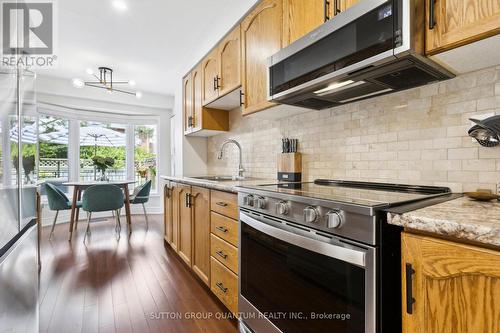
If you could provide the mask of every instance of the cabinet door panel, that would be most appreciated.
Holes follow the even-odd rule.
[[[192,102],[193,98],[192,87],[191,72],[183,80],[183,113],[184,133],[186,134],[191,132],[191,120],[193,116],[193,106]]]
[[[192,132],[196,132],[202,128],[202,114],[203,110],[202,105],[202,93],[203,95],[202,86],[202,79],[201,66],[197,66],[193,71],[191,75],[192,75],[192,82],[193,98],[192,102],[193,106],[192,105],[193,113],[193,121],[192,119],[193,125]]]
[[[241,85],[241,74],[240,76],[241,68],[240,64],[241,52],[240,26],[237,26],[233,31],[224,38],[219,47],[219,53],[218,57],[219,61],[220,85],[219,95],[222,96],[232,91]]]
[[[330,13],[329,6],[326,7],[326,14],[325,11],[325,0],[285,0],[283,9],[284,35],[283,41],[286,45],[290,44],[319,26],[324,23],[326,18],[331,18]]]
[[[172,207],[172,237],[171,246],[177,253],[179,249],[179,239],[180,205],[184,203],[181,199],[181,191],[183,191],[178,185],[177,183],[172,183],[171,197]]]
[[[193,227],[193,270],[200,278],[204,282],[209,286],[210,268],[210,190],[193,186],[191,192],[193,205],[192,209]]]
[[[429,26],[429,6],[427,3],[426,42],[426,50],[428,54],[433,54],[488,37],[500,33],[500,0],[436,0],[434,4],[434,19],[435,25],[431,30]]]
[[[190,266],[192,265],[192,227],[191,208],[186,205],[186,195],[190,195],[190,186],[182,184],[178,184],[179,188],[179,199],[178,203],[179,209],[179,236],[178,253],[181,258]]]
[[[500,326],[500,270],[500,252],[433,238],[403,233],[402,237],[403,299],[403,332],[447,332],[451,333],[468,332],[500,332]],[[416,302],[411,306],[412,314],[407,312],[406,292],[407,286]],[[411,278],[406,280],[408,263],[414,271]]]
[[[202,73],[203,87],[202,104],[205,105],[210,102],[214,100],[218,97],[218,87],[220,83],[219,77],[219,71],[217,57],[217,49],[215,49],[202,61],[202,65],[201,69]]]
[[[261,111],[276,104],[267,101],[268,84],[267,81],[267,59],[282,48],[282,0],[264,0],[241,22],[242,38],[242,87],[244,95],[243,98],[244,105],[242,109],[243,114],[249,114],[254,112]]]
[[[172,240],[173,232],[172,233],[173,225],[173,210],[172,193],[172,189],[170,184],[165,184],[164,189],[164,236],[165,240],[168,244],[172,244]]]

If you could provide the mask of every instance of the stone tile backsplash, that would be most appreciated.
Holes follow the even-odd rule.
[[[212,137],[208,140],[208,172],[215,174],[231,174],[237,172],[237,150],[228,145],[224,160],[216,160],[216,150],[225,139],[232,138],[240,142],[243,149],[243,160],[247,175],[256,177],[276,178],[276,156],[280,151],[281,137],[299,138],[299,150],[303,155],[303,178],[308,181],[317,178],[328,178],[448,186],[456,192],[468,191],[484,188],[497,192],[497,185],[500,181],[500,146],[489,148],[482,147],[466,134],[471,125],[469,118],[475,116],[500,114],[500,66],[465,74],[447,81],[320,111],[314,111],[278,120],[268,120],[257,117],[242,117],[239,110],[230,111],[230,132]]]

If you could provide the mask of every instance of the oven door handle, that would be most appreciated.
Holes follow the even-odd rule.
[[[240,220],[255,229],[267,235],[283,241],[317,253],[343,261],[364,268],[366,267],[366,252],[361,249],[357,250],[346,246],[338,245],[319,241],[278,228],[257,220],[242,212],[240,212]]]

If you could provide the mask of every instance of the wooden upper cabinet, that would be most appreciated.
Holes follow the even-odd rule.
[[[346,10],[361,1],[362,0],[330,0],[334,2],[333,11],[334,11],[334,15],[336,15]]]
[[[223,96],[241,86],[241,61],[240,63],[241,55],[241,36],[240,38],[241,31],[239,25],[223,39],[219,45],[218,50],[219,76],[219,96]]]
[[[191,76],[192,82],[193,98],[192,105],[193,113],[192,128],[192,132],[196,132],[202,128],[202,93],[203,95],[202,86],[202,77],[201,66],[199,65],[192,71]]]
[[[193,228],[193,261],[192,266],[193,270],[206,285],[210,286],[209,280],[210,274],[210,190],[205,188],[201,188],[193,186],[191,192]]]
[[[426,1],[426,52],[431,55],[488,37],[500,33],[500,0],[436,0],[434,3],[434,14],[433,19],[430,15],[431,9],[429,1]]]
[[[179,195],[177,205],[178,203],[178,222],[179,226],[178,245],[177,251],[180,257],[191,267],[192,263],[192,222],[191,209],[187,203],[187,199],[186,196],[189,196],[191,192],[191,187],[187,185],[181,184],[177,184],[179,191],[178,190]]]
[[[244,115],[263,110],[275,105],[267,100],[268,93],[267,70],[267,59],[282,48],[283,24],[282,16],[283,12],[282,7],[282,0],[262,0],[249,14],[241,23],[242,53],[242,83],[243,103],[242,112]]]
[[[203,106],[203,97],[204,89],[202,68],[204,63],[202,62],[195,67],[184,79],[183,84],[183,94],[184,132],[185,135],[202,136],[208,136],[217,134],[229,130],[229,116],[228,111],[208,108]]]
[[[191,72],[183,78],[183,103],[182,108],[183,106],[184,128],[184,133],[186,134],[190,133],[192,129],[193,109],[193,103],[192,105],[193,98],[192,87]]]
[[[217,49],[215,49],[209,53],[203,61],[201,67],[203,83],[203,88],[202,105],[205,105],[210,102],[214,100],[218,97],[219,93],[220,78],[219,74],[218,55]]]
[[[403,286],[402,291],[403,333],[423,332],[460,333],[472,332],[495,333],[500,331],[500,251],[496,251],[468,245],[428,237],[402,233],[402,271]],[[413,305],[407,301],[407,296],[414,299]]]
[[[292,43],[313,30],[322,24],[327,20],[332,17],[333,10],[330,2],[326,2],[326,0],[284,0],[283,5],[283,30],[284,36],[283,38],[284,46]]]

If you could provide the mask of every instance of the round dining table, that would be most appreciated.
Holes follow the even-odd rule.
[[[124,193],[125,197],[125,203],[124,203],[126,215],[126,219],[129,230],[131,233],[131,217],[129,195],[129,189],[128,185],[136,182],[132,180],[124,180],[122,181],[71,181],[63,183],[62,185],[67,186],[73,186],[73,193],[71,209],[71,216],[69,230],[70,234],[69,239],[71,242],[73,230],[77,228],[75,222],[77,223],[79,216],[79,210],[76,206],[77,201],[81,200],[81,193],[87,188],[91,186],[104,184],[111,185],[115,185],[119,187],[123,188]]]

